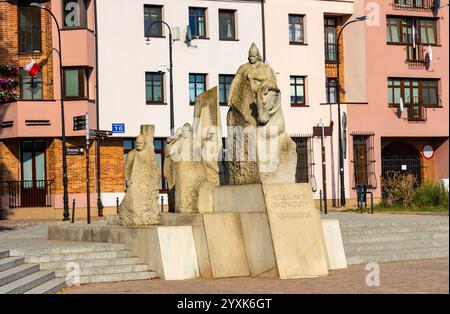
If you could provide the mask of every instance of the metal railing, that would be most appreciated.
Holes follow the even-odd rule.
[[[394,0],[393,2],[393,6],[395,9],[410,10],[430,10],[435,8],[435,0]]]
[[[337,44],[335,43],[325,43],[325,61],[328,63],[337,63]]]
[[[414,45],[410,44],[406,46],[406,61],[412,63],[425,63],[425,55],[426,55],[424,46],[421,44]]]
[[[408,121],[427,121],[426,108],[423,104],[419,103],[412,103],[407,106],[407,117]]]
[[[54,180],[26,180],[24,181],[6,181],[7,187],[8,202],[10,208],[37,207],[52,207],[52,187]]]

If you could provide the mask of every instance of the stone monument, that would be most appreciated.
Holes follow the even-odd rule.
[[[253,43],[249,51],[248,63],[243,65],[239,68],[230,88],[229,104],[230,108],[227,117],[229,143],[231,151],[229,157],[229,177],[230,184],[237,185],[259,183],[295,183],[295,177],[297,158],[295,142],[290,138],[285,129],[284,118],[281,106],[281,94],[276,81],[276,75],[272,68],[262,62],[257,46]]]
[[[141,133],[136,140],[136,148],[128,153],[125,165],[126,194],[120,205],[119,210],[120,224],[123,226],[146,226],[160,223],[160,210],[158,202],[159,194],[160,171],[154,151],[153,139],[154,135],[154,125],[141,125]]]

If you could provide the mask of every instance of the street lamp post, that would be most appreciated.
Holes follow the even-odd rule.
[[[337,39],[337,50],[336,54],[337,58],[337,85],[338,93],[337,97],[338,117],[338,130],[339,166],[340,188],[340,204],[345,207],[346,204],[345,190],[344,173],[344,162],[342,141],[341,118],[341,105],[340,92],[341,88],[340,79],[340,38],[344,29],[348,25],[353,23],[367,20],[368,16],[362,16],[354,19],[344,24],[339,33]]]
[[[174,136],[175,132],[174,113],[173,89],[173,58],[172,54],[173,48],[173,43],[172,32],[171,28],[166,22],[162,21],[158,20],[160,21],[155,21],[151,23],[148,27],[146,31],[147,41],[150,41],[149,36],[150,38],[150,34],[149,32],[152,26],[159,23],[160,24],[167,26],[167,27],[169,31],[169,70],[168,68],[170,75],[170,88],[169,86],[170,94],[170,128],[171,136]]]
[[[62,54],[61,43],[61,30],[58,22],[56,18],[52,12],[48,9],[42,3],[32,2],[30,6],[39,8],[48,12],[54,21],[57,27],[58,33],[58,52],[60,67],[60,75],[61,109],[61,126],[62,140],[63,174],[63,188],[64,192],[63,197],[64,210],[63,217],[64,215],[63,221],[67,221],[70,220],[69,208],[68,191],[67,163],[66,146],[65,123],[65,118],[63,90],[64,89],[63,80]]]

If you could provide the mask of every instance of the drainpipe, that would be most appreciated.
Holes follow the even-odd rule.
[[[263,57],[264,63],[266,60],[266,43],[265,24],[265,0],[261,0],[261,8],[262,26],[262,34],[263,52]]]
[[[99,64],[98,59],[99,61],[98,54],[98,29],[97,0],[94,0],[94,25],[95,47],[95,67],[96,83],[95,87],[96,99],[96,128],[98,129],[100,128],[99,109]],[[96,173],[97,181],[97,200],[98,216],[103,218],[103,209],[104,207],[102,203],[101,196],[101,175],[100,177],[101,172],[100,147],[100,141],[98,138],[96,141],[97,145],[96,154],[97,169]]]

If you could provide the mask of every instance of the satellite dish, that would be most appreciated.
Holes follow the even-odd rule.
[[[188,24],[187,28],[186,35],[185,43],[188,43],[192,41],[193,40],[192,33],[190,26]]]
[[[404,110],[404,102],[402,97],[400,97],[400,103],[398,109],[398,115],[400,118]]]
[[[433,13],[433,15],[437,16],[436,15],[438,14],[438,10],[439,10],[441,5],[440,0],[434,0],[431,8]]]
[[[431,45],[429,45],[425,56],[425,67],[428,71],[433,61],[433,53]]]

